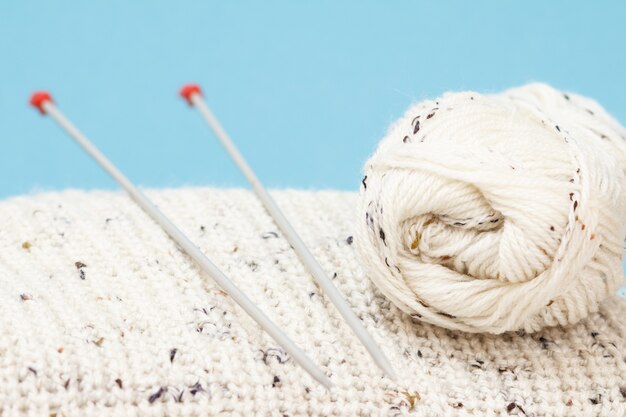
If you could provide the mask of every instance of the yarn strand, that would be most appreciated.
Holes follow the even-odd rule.
[[[597,304],[623,286],[622,251],[616,250],[626,238],[626,131],[595,102],[574,94],[564,94],[544,84],[532,84],[492,96],[473,92],[448,93],[438,99],[417,104],[395,123],[365,166],[357,222],[357,246],[370,279],[400,308],[418,319],[455,330],[498,333],[514,330],[536,331],[545,326],[573,324],[599,308]]]

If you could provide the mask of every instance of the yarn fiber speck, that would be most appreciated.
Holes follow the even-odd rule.
[[[392,127],[364,168],[357,227],[356,242],[362,262],[375,285],[402,310],[420,320],[455,330],[498,333],[514,330],[536,331],[545,326],[569,325],[598,310],[598,304],[624,284],[622,260],[626,229],[626,131],[593,100],[574,94],[565,94],[543,84],[531,84],[495,95],[483,95],[473,92],[449,93],[436,100],[416,104]]]

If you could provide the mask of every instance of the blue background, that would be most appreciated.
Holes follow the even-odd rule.
[[[34,89],[50,89],[59,105],[132,180],[149,187],[196,185],[242,186],[246,183],[196,113],[185,106],[176,93],[183,83],[194,80],[202,85],[209,103],[262,179],[270,187],[358,189],[361,166],[387,128],[412,102],[451,90],[496,91],[530,81],[543,81],[596,98],[623,123],[626,119],[626,2],[540,1],[509,2],[487,1],[413,2],[331,1],[305,2],[272,1],[254,2],[162,1],[15,1],[2,1],[0,13],[0,197],[66,187],[115,188],[115,184],[54,125],[25,104]]]
[[[623,123],[626,116],[626,2],[527,1],[502,3],[498,1],[402,2],[344,1],[311,2],[107,1],[14,1],[2,1],[0,10],[0,198],[44,189],[81,188],[116,188],[112,181],[53,124],[25,104],[34,89],[50,89],[59,105],[130,178],[142,185],[152,187],[195,185],[244,186],[245,182],[198,115],[176,96],[180,85],[191,80],[202,84],[209,103],[264,182],[271,187],[358,189],[361,166],[387,128],[412,102],[451,90],[496,91],[534,80],[543,81],[596,98]]]

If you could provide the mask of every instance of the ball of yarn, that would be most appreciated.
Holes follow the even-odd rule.
[[[415,318],[447,328],[471,332],[537,331],[545,326],[573,324],[597,309],[600,302],[624,284],[622,260],[626,229],[626,131],[594,101],[575,94],[565,94],[543,84],[531,84],[495,95],[483,95],[475,92],[449,93],[434,101],[424,101],[412,107],[391,128],[365,166],[361,190],[355,242],[370,280],[398,307]]]

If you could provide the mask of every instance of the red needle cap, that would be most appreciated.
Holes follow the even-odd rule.
[[[200,88],[197,84],[188,84],[184,86],[183,86],[180,91],[179,93],[181,97],[182,97],[187,101],[190,106],[194,104],[193,103],[191,99],[194,93],[195,94],[202,95],[202,92]]]
[[[43,91],[37,91],[31,96],[30,100],[30,104],[38,109],[41,114],[46,114],[43,104],[46,102],[53,102],[51,95],[47,92]]]

